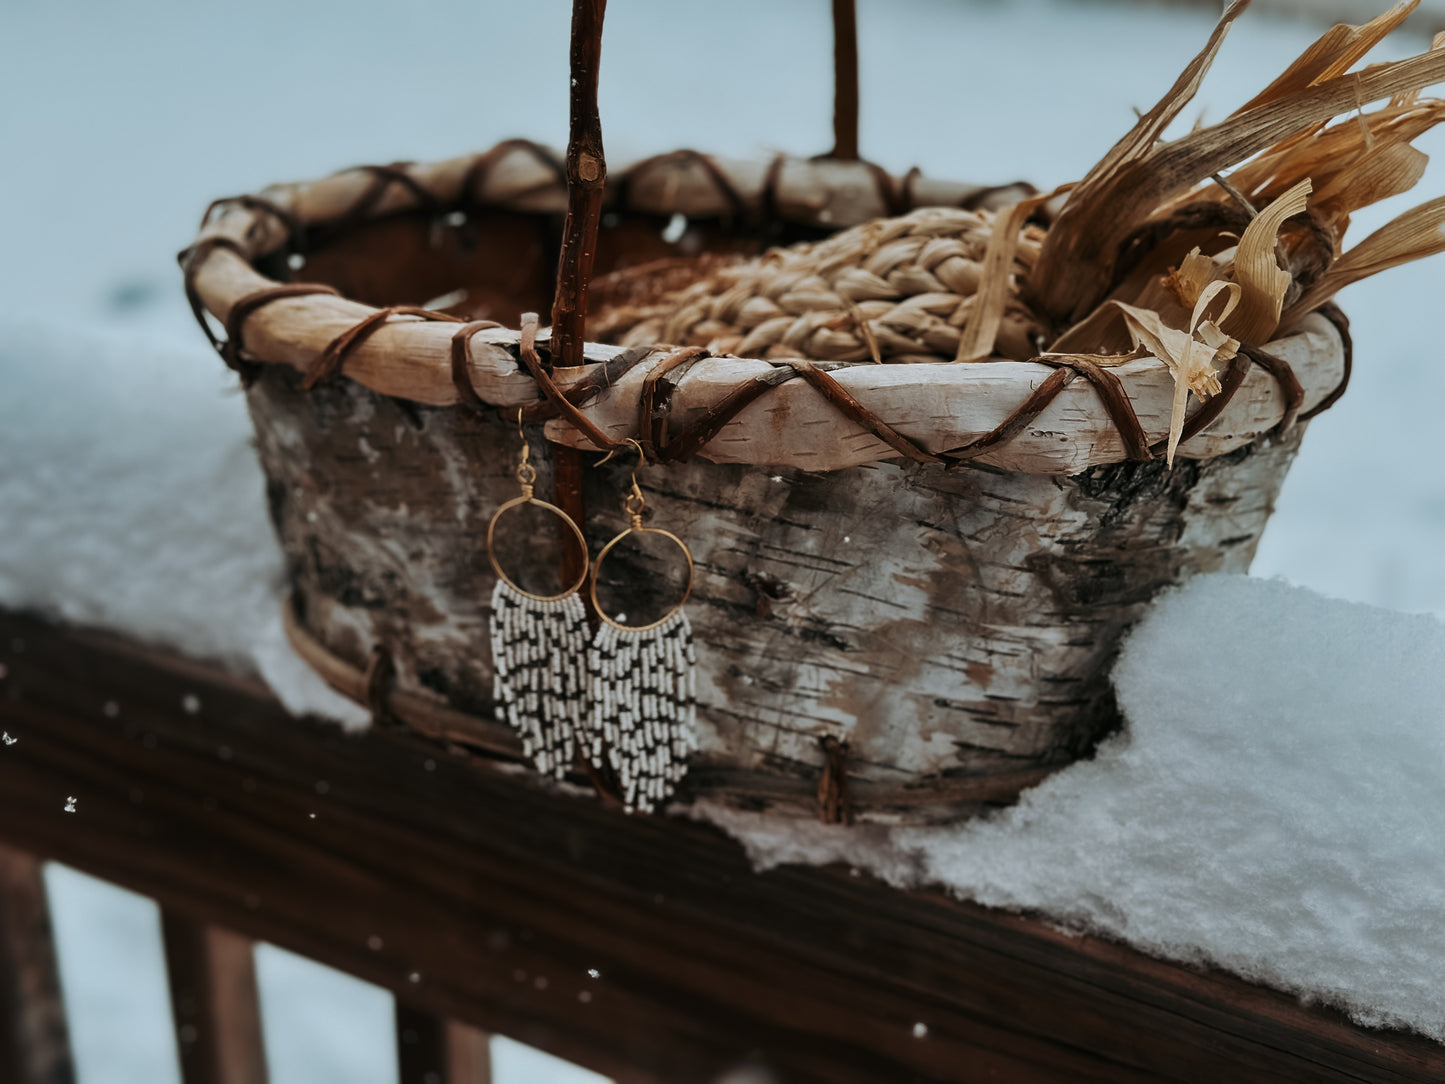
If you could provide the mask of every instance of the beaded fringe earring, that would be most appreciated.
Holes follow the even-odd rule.
[[[586,658],[589,630],[580,589],[586,578],[589,564],[585,539],[578,525],[565,511],[534,496],[535,468],[529,463],[529,446],[524,436],[516,475],[522,494],[501,505],[488,525],[487,552],[497,577],[490,619],[496,717],[521,733],[525,753],[540,773],[561,779],[573,763],[586,726]],[[504,573],[493,545],[498,522],[508,511],[528,504],[556,515],[567,525],[581,552],[582,575],[560,595],[540,596],[524,591]]]
[[[681,539],[666,530],[642,526],[645,501],[634,476],[625,506],[632,524],[603,548],[592,567],[591,599],[601,622],[587,657],[591,688],[591,753],[594,764],[605,756],[618,777],[626,810],[650,812],[668,799],[687,770],[686,759],[695,748],[695,658],[691,630],[683,608],[692,587],[694,570],[691,553]],[[638,627],[624,625],[608,616],[597,602],[597,583],[603,561],[623,539],[636,534],[653,534],[669,540],[679,548],[687,561],[688,578],[682,599],[657,622]]]

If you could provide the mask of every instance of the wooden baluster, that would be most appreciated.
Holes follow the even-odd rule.
[[[175,1029],[183,1084],[266,1084],[267,1074],[252,942],[244,937],[163,909],[162,926]]]
[[[74,1084],[75,1078],[53,938],[40,862],[29,855],[0,845],[0,1080],[21,1084]]]
[[[397,999],[395,1007],[399,1077],[400,1084],[492,1084],[490,1042],[486,1033],[456,1021],[442,1018]]]
[[[492,1084],[492,1070],[490,1037],[484,1032],[455,1020],[447,1020],[447,1062],[449,1077],[443,1079],[451,1084]]]

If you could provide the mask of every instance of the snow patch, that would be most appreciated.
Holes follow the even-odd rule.
[[[251,445],[251,427],[233,378],[204,345],[115,330],[90,332],[0,319],[0,464],[0,606],[115,631],[260,674],[290,711],[320,715],[354,727],[365,724],[366,712],[332,691],[290,649],[278,618],[286,577],[265,506],[265,483]]]

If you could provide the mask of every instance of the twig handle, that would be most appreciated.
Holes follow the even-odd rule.
[[[552,358],[554,366],[573,367],[583,364],[588,289],[594,260],[606,169],[597,99],[601,42],[606,0],[574,0],[571,45],[570,133],[566,159],[568,206],[559,261],[557,288],[552,317]]]
[[[832,0],[835,75],[834,126],[835,143],[830,157],[836,160],[855,161],[859,156],[858,129],[859,98],[856,0]]]

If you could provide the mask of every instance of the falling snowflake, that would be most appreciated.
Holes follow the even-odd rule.
[[[68,796],[63,810],[68,813],[72,813],[76,812],[76,798],[72,796]]]

